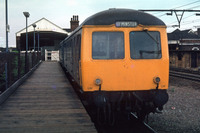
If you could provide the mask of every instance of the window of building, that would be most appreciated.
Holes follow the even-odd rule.
[[[51,52],[48,52],[48,56],[51,56]]]

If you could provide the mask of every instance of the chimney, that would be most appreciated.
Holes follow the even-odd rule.
[[[71,31],[74,31],[79,25],[78,14],[77,16],[73,15],[73,17],[72,17],[70,22],[71,26]]]
[[[200,38],[200,28],[198,28],[197,30],[197,34]]]

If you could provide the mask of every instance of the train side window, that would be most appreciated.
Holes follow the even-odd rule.
[[[77,39],[79,39],[77,41],[78,45],[77,43],[78,47],[77,48],[78,58],[80,61],[81,55],[80,57],[81,53],[81,35],[78,35]]]
[[[160,34],[159,32],[153,31],[133,31],[131,32],[130,33],[130,48],[131,58],[134,59],[160,59],[162,55],[161,52]]]
[[[124,33],[122,32],[94,32],[92,35],[92,58],[95,59],[123,59],[124,57]]]

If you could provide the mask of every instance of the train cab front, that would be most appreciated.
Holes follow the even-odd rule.
[[[168,95],[166,90],[168,89],[169,70],[168,43],[167,41],[166,26],[162,26],[150,25],[146,26],[139,23],[139,21],[116,21],[109,25],[84,25],[82,35],[82,45],[81,56],[82,88],[85,93],[92,94],[88,97],[92,97],[91,101],[93,101],[97,107],[104,110],[108,109],[113,111],[124,110],[128,112],[135,112],[142,113],[141,117],[151,112],[155,112],[158,107],[160,111],[163,106],[168,100]]]
[[[151,112],[158,112],[162,110],[163,106],[168,100],[168,95],[166,91],[168,89],[169,67],[166,33],[164,28],[148,28],[148,30],[141,27],[131,28],[118,28],[114,25],[109,27],[95,28],[90,27],[87,31],[87,40],[83,40],[84,44],[86,43],[89,47],[85,48],[83,45],[82,56],[81,68],[82,72],[82,87],[84,91],[90,93],[93,101],[98,108],[109,108],[115,112],[118,110],[123,110],[129,112],[138,112],[142,118]]]

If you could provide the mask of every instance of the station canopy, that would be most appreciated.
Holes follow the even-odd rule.
[[[36,24],[35,31],[35,47],[37,50],[38,44],[39,41],[39,47],[40,49],[43,47],[49,48],[54,49],[53,50],[58,48],[59,43],[66,38],[69,34],[69,32],[68,32],[45,18],[43,18],[27,26],[28,32],[28,50],[33,50],[34,44],[34,28],[32,25],[32,24]],[[23,51],[26,49],[26,26],[25,28],[16,33],[16,39],[17,43],[16,43],[18,50],[19,48],[22,52]]]

